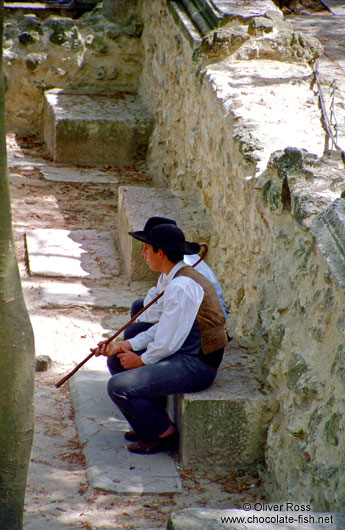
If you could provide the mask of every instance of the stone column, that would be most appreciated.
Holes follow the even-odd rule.
[[[108,19],[114,22],[118,22],[124,24],[128,23],[129,20],[132,15],[137,13],[138,4],[138,0],[103,0],[103,7],[105,15]]]

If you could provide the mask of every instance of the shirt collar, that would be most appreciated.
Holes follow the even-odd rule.
[[[168,281],[170,282],[174,277],[178,271],[182,268],[186,266],[186,262],[185,264],[184,261],[179,261],[171,270],[168,275],[165,275]]]

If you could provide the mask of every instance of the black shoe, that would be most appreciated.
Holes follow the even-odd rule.
[[[133,443],[128,446],[128,450],[133,453],[140,454],[153,454],[165,451],[177,451],[179,444],[179,437],[177,432],[175,432],[170,435],[164,438],[155,438],[151,440],[147,441],[139,440]]]
[[[136,442],[139,441],[139,438],[133,430],[132,430],[124,433],[124,436],[125,440],[132,442]]]

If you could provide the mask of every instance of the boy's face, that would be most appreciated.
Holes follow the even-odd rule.
[[[154,252],[153,247],[152,245],[145,243],[144,244],[144,248],[143,246],[142,254],[146,262],[151,269],[152,270],[157,271],[161,271],[161,262],[162,264],[161,255],[162,253],[159,248],[158,252]]]

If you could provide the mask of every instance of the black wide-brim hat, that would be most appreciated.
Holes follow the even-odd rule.
[[[149,232],[144,229],[143,231],[129,232],[129,235],[142,242],[146,243],[163,250],[180,251],[187,255],[198,254],[201,248],[198,243],[186,241],[183,231],[178,227],[174,221],[175,225],[171,223],[167,224],[156,224]],[[147,222],[145,226],[146,229]]]
[[[176,222],[173,220],[169,218],[162,217],[156,216],[154,216],[149,218],[145,225],[143,230],[141,231],[128,232],[128,234],[141,241],[142,241],[142,237],[148,236],[152,229],[156,226],[163,224],[168,224],[175,225],[176,227]]]

